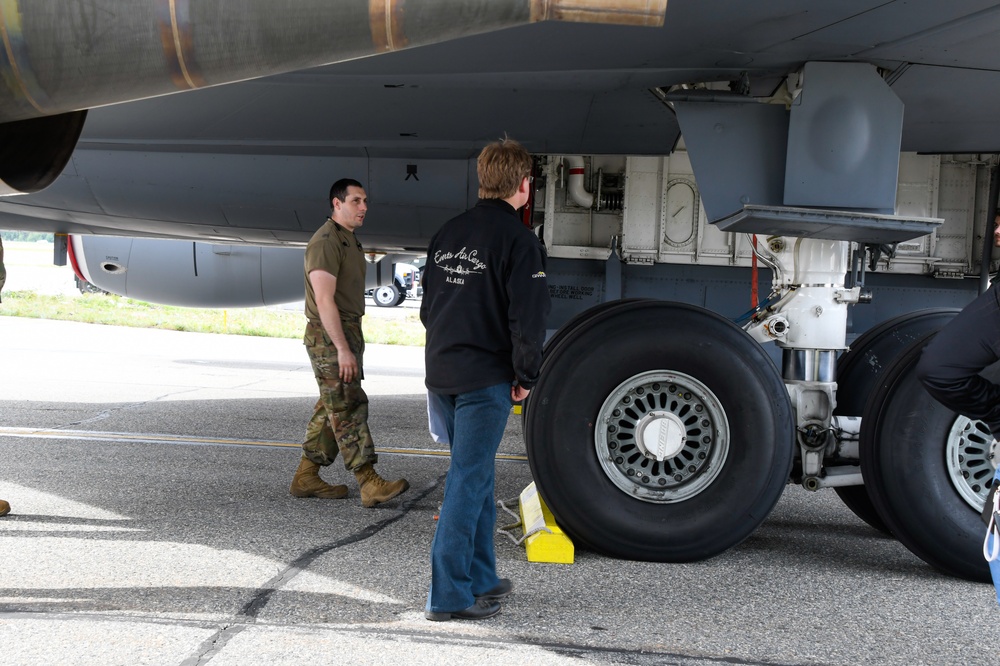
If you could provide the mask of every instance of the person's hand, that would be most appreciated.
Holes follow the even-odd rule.
[[[519,385],[514,384],[511,389],[511,398],[513,402],[518,402],[522,401],[528,397],[530,390]]]
[[[358,363],[355,355],[348,349],[342,351],[338,350],[337,358],[339,369],[339,377],[343,383],[350,383],[358,376],[359,372]]]

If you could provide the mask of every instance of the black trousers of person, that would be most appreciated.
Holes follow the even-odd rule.
[[[916,370],[919,379],[927,391],[943,405],[971,419],[983,420],[995,438],[1000,438],[1000,386],[981,377],[978,373],[1000,359],[1000,291],[995,284],[966,307],[936,335],[924,350]]]

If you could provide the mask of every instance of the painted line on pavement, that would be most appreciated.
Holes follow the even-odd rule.
[[[12,437],[34,439],[60,439],[131,443],[233,446],[290,448],[301,448],[301,443],[258,440],[252,440],[225,438],[209,438],[163,434],[106,432],[101,431],[46,429],[19,427],[0,427],[0,437]],[[442,449],[424,449],[376,447],[376,453],[391,455],[422,457],[449,457],[450,451]],[[505,461],[527,462],[526,455],[497,454],[496,459]]]

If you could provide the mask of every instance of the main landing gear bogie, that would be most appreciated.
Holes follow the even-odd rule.
[[[784,382],[764,350],[740,328],[703,308],[661,301],[635,300],[603,304],[577,316],[548,342],[540,380],[526,405],[524,429],[532,472],[541,493],[562,527],[585,547],[614,557],[669,562],[700,560],[721,553],[750,535],[775,506],[789,477],[795,452],[795,417]],[[989,580],[989,571],[981,557],[982,527],[978,515],[993,472],[988,462],[990,437],[982,424],[956,415],[933,400],[916,380],[914,369],[925,343],[958,312],[942,308],[896,317],[861,336],[838,364],[838,414],[863,416],[858,449],[865,486],[835,488],[840,496],[859,517],[896,538],[918,556],[945,573],[973,580]],[[1000,366],[983,372],[989,378],[1000,376]]]
[[[789,475],[793,458],[794,422],[790,402],[779,373],[762,348],[741,329],[707,310],[687,305],[657,301],[625,301],[601,306],[574,319],[547,348],[541,379],[532,392],[524,423],[531,469],[543,497],[564,529],[589,548],[617,557],[658,561],[689,561],[709,558],[742,541],[764,520],[779,499]]]

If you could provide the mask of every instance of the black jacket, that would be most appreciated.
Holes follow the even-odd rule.
[[[446,223],[431,240],[422,281],[424,291],[420,314],[427,331],[425,354],[426,386],[436,393],[451,394],[463,393],[514,380],[527,389],[533,387],[538,378],[547,317],[550,305],[545,270],[546,251],[537,237],[522,224],[513,207],[499,199],[478,200],[475,207]]]

